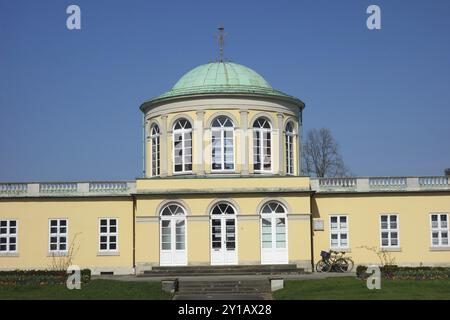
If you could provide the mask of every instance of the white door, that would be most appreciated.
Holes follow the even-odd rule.
[[[160,266],[183,266],[187,265],[186,234],[186,223],[185,212],[183,208],[175,203],[167,206],[162,209],[160,227],[161,227],[160,252]]]
[[[261,264],[288,264],[287,230],[287,217],[286,210],[282,204],[273,201],[265,205],[264,206],[261,213]]]
[[[236,239],[236,221],[235,210],[229,203],[219,203],[212,209],[211,216],[211,265],[232,265],[237,264]]]

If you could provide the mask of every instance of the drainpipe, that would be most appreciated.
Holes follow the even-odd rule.
[[[136,265],[136,249],[135,251],[136,243],[136,213],[137,203],[136,196],[134,195],[132,195],[133,215],[133,227],[132,225],[133,231],[133,239],[132,244],[133,242],[133,246],[132,251],[133,249],[132,256],[133,260],[132,262],[135,275],[137,274]]]
[[[311,215],[310,216],[310,238],[311,258],[311,264],[312,272],[315,272],[314,257],[314,237],[313,210],[313,204],[315,193],[315,191],[311,191],[310,196],[310,211]]]

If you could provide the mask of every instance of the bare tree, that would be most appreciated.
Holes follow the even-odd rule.
[[[450,168],[446,168],[444,171],[445,176],[450,176]]]
[[[344,176],[349,174],[349,172],[345,165],[342,157],[340,153],[338,144],[332,135],[330,130],[326,128],[318,129],[310,129],[307,133],[302,152],[304,173],[311,176],[324,177],[331,177]]]

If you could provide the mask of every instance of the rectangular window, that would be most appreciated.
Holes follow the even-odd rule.
[[[387,248],[392,247],[399,247],[399,223],[398,214],[382,214],[380,217],[380,221],[381,243],[381,247]]]
[[[68,225],[68,219],[50,219],[49,222],[49,253],[66,253],[68,249],[67,247]]]
[[[430,215],[431,225],[431,239],[432,247],[440,247],[445,246],[445,247],[449,246],[449,241],[448,236],[449,232],[448,217],[448,213],[434,213]]]
[[[0,220],[0,254],[5,253],[17,253],[17,220]]]
[[[349,247],[348,238],[348,217],[345,215],[331,215],[330,218],[330,248],[335,249],[345,249]]]
[[[118,252],[118,223],[117,219],[113,218],[102,218],[100,219],[99,242],[99,247],[101,252],[109,252],[107,251]]]

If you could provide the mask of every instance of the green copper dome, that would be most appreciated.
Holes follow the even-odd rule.
[[[246,66],[230,62],[214,62],[196,67],[184,75],[175,85],[171,90],[149,101],[151,103],[171,98],[194,95],[217,94],[247,94],[282,97],[301,102],[297,98],[292,97],[272,88],[270,84],[259,74]]]
[[[229,62],[222,62],[218,63],[211,63],[199,66],[190,71],[181,78],[171,90],[174,91],[196,88],[200,89],[205,87],[226,86],[230,87],[231,86],[238,87],[242,86],[249,87],[257,87],[267,89],[272,89],[272,88],[263,77],[254,71],[242,65]]]

